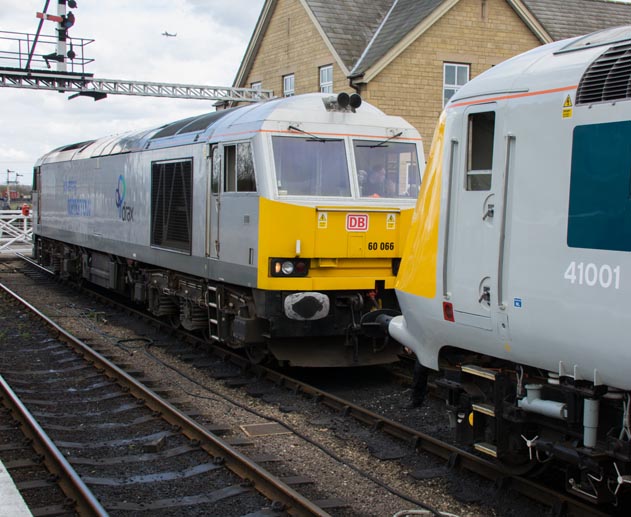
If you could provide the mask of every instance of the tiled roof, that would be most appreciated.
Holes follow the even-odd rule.
[[[602,0],[522,0],[524,4],[555,41],[590,33],[604,28],[631,24],[631,4]]]
[[[355,62],[353,73],[357,74],[366,70],[382,57],[415,27],[419,24],[441,4],[444,0],[399,0],[394,2],[390,11],[359,62]]]
[[[360,74],[375,64],[409,33],[447,0],[335,0],[305,0],[343,62],[354,76]],[[522,0],[523,3],[553,39],[557,40],[589,33],[608,27],[631,24],[631,4],[604,0]]]
[[[349,70],[351,70],[368,44],[391,6],[393,0],[306,0],[306,2],[341,59]]]
[[[435,11],[454,0],[302,0],[309,8],[341,61],[352,76],[360,75],[371,68]],[[528,16],[534,17],[553,40],[558,40],[589,33],[608,27],[631,24],[631,3],[623,3],[607,0],[520,0],[529,12]],[[257,26],[264,31],[268,18],[272,15],[276,0],[267,0]],[[252,59],[246,52],[246,59],[242,62],[235,84],[246,75]],[[253,37],[247,50],[255,52],[258,41]],[[519,12],[517,0],[505,0]]]

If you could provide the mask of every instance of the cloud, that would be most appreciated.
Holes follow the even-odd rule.
[[[74,11],[77,21],[68,33],[78,45],[78,38],[95,39],[85,47],[85,56],[95,61],[85,68],[97,78],[218,86],[231,86],[265,0],[163,0],[90,2],[82,0]],[[0,101],[2,105],[0,132],[0,174],[8,168],[23,173],[21,183],[30,183],[32,166],[38,157],[54,148],[74,142],[155,126],[197,114],[213,111],[213,102],[110,95],[107,99],[96,102],[88,98],[67,99],[68,95],[54,92],[0,88]],[[43,7],[41,0],[14,2],[11,9],[0,10],[0,24],[5,30],[34,33],[38,23],[34,13]],[[56,23],[44,22],[42,34],[54,35]],[[57,14],[57,2],[51,2],[48,13]],[[178,34],[176,38],[166,38],[160,34],[165,31]],[[41,47],[36,52],[45,54],[55,49]],[[0,66],[11,66],[1,60]],[[4,44],[0,44],[0,50],[6,50]]]
[[[193,13],[197,15],[210,17],[223,27],[232,28],[242,33],[244,27],[250,27],[253,29],[262,8],[263,2],[259,2],[250,0],[231,0],[229,3],[224,0],[187,0],[184,3],[189,5]],[[247,38],[251,35],[247,33]]]

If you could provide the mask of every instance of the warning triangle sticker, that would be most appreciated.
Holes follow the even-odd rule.
[[[568,94],[563,105],[564,108],[572,107],[573,105],[570,94],[569,96]]]

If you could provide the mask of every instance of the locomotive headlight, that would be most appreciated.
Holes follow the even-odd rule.
[[[270,262],[270,276],[275,277],[304,277],[308,275],[309,269],[309,260],[296,258],[295,259],[283,258],[273,258]]]

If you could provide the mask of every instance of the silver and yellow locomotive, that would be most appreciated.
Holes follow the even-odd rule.
[[[389,333],[414,351],[423,365],[442,372],[436,383],[445,391],[452,420],[460,440],[520,471],[543,465],[563,467],[568,491],[597,503],[616,503],[631,481],[631,317],[631,27],[620,27],[534,49],[492,68],[460,89],[444,110],[434,138],[406,248],[395,287],[403,314],[389,322]]]
[[[389,362],[396,358],[396,345],[379,343],[360,334],[360,321],[367,312],[396,305],[394,281],[420,183],[420,167],[424,162],[420,134],[401,118],[388,116],[356,96],[309,94],[224,110],[170,123],[158,128],[77,143],[56,149],[42,157],[35,166],[34,203],[34,253],[40,262],[71,278],[82,279],[123,293],[155,314],[187,329],[203,331],[208,338],[244,349],[256,360],[270,353],[278,360],[304,366],[346,366]]]

